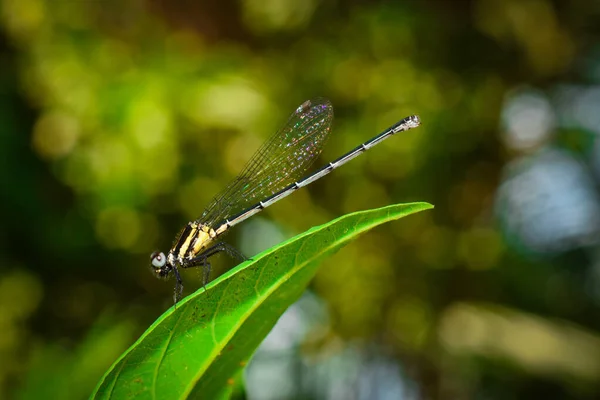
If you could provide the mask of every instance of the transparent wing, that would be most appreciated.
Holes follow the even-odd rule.
[[[215,228],[230,217],[235,215],[254,205],[279,191],[300,178],[320,154],[328,138],[333,117],[333,107],[327,99],[317,98],[305,102],[290,116],[286,124],[263,144],[252,157],[243,169],[239,176],[235,179],[219,194],[213,198],[197,222],[203,223]]]

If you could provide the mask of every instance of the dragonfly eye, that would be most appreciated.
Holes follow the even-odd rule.
[[[157,270],[159,270],[163,268],[166,264],[166,257],[163,252],[153,252],[151,255],[151,265]]]
[[[162,279],[166,279],[169,275],[171,271],[171,266],[167,264],[167,258],[164,253],[156,251],[152,253],[150,258],[151,262],[151,269],[155,276]]]

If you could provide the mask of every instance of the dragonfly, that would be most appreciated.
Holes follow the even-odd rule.
[[[177,235],[173,245],[167,254],[157,251],[153,252],[150,257],[151,269],[158,278],[168,279],[173,274],[176,280],[174,294],[175,304],[180,299],[183,292],[183,283],[180,270],[195,267],[203,267],[203,284],[205,288],[211,272],[210,257],[223,252],[241,261],[246,259],[238,250],[219,239],[231,228],[298,190],[323,177],[393,135],[419,126],[421,122],[417,115],[411,115],[399,121],[371,139],[305,177],[301,178],[321,153],[330,135],[333,118],[333,107],[330,101],[324,98],[316,98],[304,102],[291,114],[286,123],[261,146],[250,159],[237,177],[209,202],[199,218],[186,224]]]

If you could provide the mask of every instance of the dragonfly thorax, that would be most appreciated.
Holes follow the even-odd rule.
[[[160,278],[167,278],[171,272],[179,266],[183,266],[186,262],[194,259],[212,244],[217,235],[215,230],[204,224],[196,222],[190,222],[182,229],[173,246],[167,256],[162,252],[155,252],[151,254],[151,266],[155,275]]]
[[[168,257],[169,262],[181,264],[188,260],[192,259],[203,252],[213,241],[217,236],[215,231],[207,225],[195,221],[187,224],[182,230],[170,251]]]

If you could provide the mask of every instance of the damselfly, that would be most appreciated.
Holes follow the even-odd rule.
[[[420,125],[420,118],[415,115],[404,118],[375,137],[302,179],[298,180],[312,164],[321,152],[330,134],[333,117],[333,107],[327,99],[318,98],[305,102],[297,108],[282,128],[265,142],[251,158],[242,171],[222,192],[215,196],[198,219],[187,224],[180,232],[167,256],[161,252],[154,252],[151,256],[151,267],[157,277],[168,278],[172,272],[176,280],[174,299],[176,303],[182,294],[183,282],[178,268],[203,267],[203,284],[207,283],[210,272],[209,257],[221,252],[225,252],[232,256],[244,260],[243,256],[231,246],[217,239],[234,226],[299,189],[319,179],[394,134]]]

